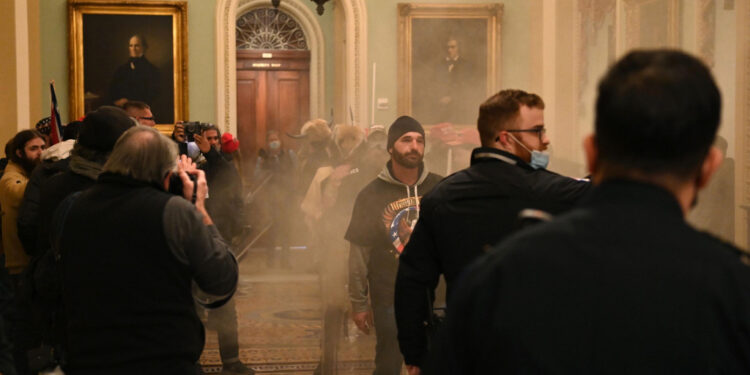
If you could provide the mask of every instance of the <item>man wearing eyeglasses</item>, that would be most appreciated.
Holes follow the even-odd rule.
[[[428,349],[428,334],[424,327],[430,321],[434,292],[441,274],[445,277],[449,303],[451,295],[451,288],[463,269],[490,247],[499,242],[519,227],[519,213],[528,209],[555,215],[569,209],[590,190],[590,183],[562,176],[546,170],[548,157],[545,152],[550,143],[545,132],[543,100],[537,95],[519,90],[503,90],[488,99],[480,106],[477,124],[482,146],[473,150],[470,167],[445,178],[421,201],[421,214],[408,244],[401,255],[395,289],[395,310],[400,348],[410,374],[419,374]]]

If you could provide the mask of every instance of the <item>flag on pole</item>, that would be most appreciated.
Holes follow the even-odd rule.
[[[62,126],[57,106],[57,101],[54,86],[54,81],[50,81],[51,103],[50,126],[50,145],[53,145],[62,141],[62,133],[61,128]]]

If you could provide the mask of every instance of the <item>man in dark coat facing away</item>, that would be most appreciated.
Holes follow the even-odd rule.
[[[746,255],[733,246],[692,228],[685,220],[699,193],[719,166],[723,155],[712,146],[720,120],[721,96],[708,68],[695,58],[676,50],[633,51],[612,66],[598,86],[594,135],[585,138],[584,151],[595,188],[581,205],[549,223],[539,224],[507,239],[467,270],[452,296],[446,329],[426,373],[465,374],[509,373],[601,374],[606,373],[655,374],[750,374],[750,271]]]

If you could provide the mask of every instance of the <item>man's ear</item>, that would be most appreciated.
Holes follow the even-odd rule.
[[[583,143],[584,152],[586,160],[587,168],[590,175],[595,175],[597,171],[598,165],[598,148],[594,134],[590,134],[584,138]]]
[[[510,142],[511,140],[509,135],[510,133],[505,130],[501,130],[496,133],[495,141],[499,143],[503,146],[506,147],[510,147]]]
[[[706,157],[703,162],[697,182],[699,188],[704,188],[708,183],[713,175],[720,167],[724,157],[722,153],[719,149],[715,147],[711,147]]]
[[[16,155],[20,158],[23,159],[25,155],[20,152],[22,151],[17,149],[16,151]]]

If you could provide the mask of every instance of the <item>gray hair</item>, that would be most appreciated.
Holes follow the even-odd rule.
[[[155,184],[162,186],[167,173],[176,169],[178,154],[178,148],[175,143],[151,127],[136,126],[129,129],[118,139],[109,158],[103,167],[105,172],[109,172],[130,177],[136,180]]]

